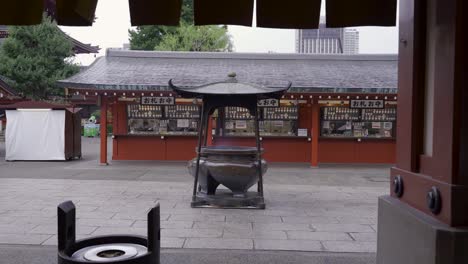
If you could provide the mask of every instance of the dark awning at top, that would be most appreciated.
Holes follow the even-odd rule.
[[[254,1],[256,1],[256,7],[257,26],[261,27],[282,28],[317,28],[319,24],[320,10],[322,0],[293,0],[289,1],[277,0],[194,0],[194,21],[196,25],[217,24],[240,25],[251,26],[252,22]],[[42,12],[45,10],[56,18],[59,25],[76,26],[91,26],[94,20],[97,0],[14,0],[2,4],[2,16],[0,16],[0,24],[13,25],[29,25],[41,23]],[[366,26],[396,26],[396,20],[397,0],[326,0],[326,18],[328,27]],[[179,25],[182,0],[129,0],[132,26],[149,25]]]

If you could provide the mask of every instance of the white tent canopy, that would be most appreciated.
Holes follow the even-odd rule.
[[[6,154],[5,159],[9,161],[18,160],[65,160],[65,110],[39,109],[18,109],[16,110],[7,110],[6,113],[8,123],[5,136],[6,142]]]

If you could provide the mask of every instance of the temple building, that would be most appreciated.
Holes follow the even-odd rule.
[[[178,87],[193,87],[226,80],[229,73],[234,74],[239,82],[269,87],[278,87],[288,81],[292,82],[292,86],[281,100],[258,101],[261,107],[260,132],[265,153],[264,158],[271,162],[301,162],[316,166],[320,163],[395,163],[395,140],[397,97],[397,55],[312,55],[298,54],[208,53],[136,51],[109,49],[105,56],[97,59],[91,66],[74,76],[59,82],[73,97],[99,98],[102,113],[108,112],[112,115],[113,133],[112,160],[188,160],[194,157],[200,112],[200,102],[196,99],[178,98],[169,88],[168,82],[171,78]],[[255,145],[253,119],[246,109],[228,107],[211,115],[209,144],[220,145]],[[101,143],[101,163],[106,163],[107,144]],[[103,122],[107,121],[107,116],[102,114]],[[101,135],[106,135],[108,131],[101,131]]]
[[[67,34],[62,31],[65,36],[73,43],[73,50],[75,54],[85,54],[98,53],[100,49],[99,46],[93,46],[90,44],[85,44],[71,37]],[[8,27],[6,26],[0,25],[0,45],[2,44],[4,40],[8,37]]]

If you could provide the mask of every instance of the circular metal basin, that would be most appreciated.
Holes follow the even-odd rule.
[[[258,182],[258,153],[256,147],[224,146],[211,146],[202,148],[201,152],[199,176],[199,183],[201,187],[201,192],[207,194],[211,195],[215,194],[216,188],[221,184],[225,186],[232,191],[234,195],[240,197],[245,196],[248,189]],[[196,157],[188,165],[190,173],[195,177]],[[262,176],[267,170],[267,164],[265,160],[262,160]]]
[[[96,245],[83,248],[73,253],[71,257],[72,259],[87,262],[101,263],[121,261],[134,258],[145,254],[148,252],[146,247],[141,245],[136,244],[124,243],[114,243],[112,244],[108,244]]]

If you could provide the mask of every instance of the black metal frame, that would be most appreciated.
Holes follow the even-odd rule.
[[[195,98],[202,99],[202,104],[198,140],[192,200],[191,207],[198,207],[233,208],[246,208],[265,209],[263,186],[262,163],[262,151],[259,128],[259,113],[257,103],[259,99],[275,98],[279,100],[284,93],[291,87],[290,81],[287,86],[280,88],[269,88],[246,84],[238,84],[234,93],[226,92],[220,92],[214,88],[210,87],[210,84],[198,87],[190,88],[181,88],[174,86],[171,79],[168,84],[173,90],[183,97],[188,98]],[[244,197],[235,197],[229,193],[217,192],[216,195],[209,195],[198,193],[199,185],[199,175],[202,147],[207,145],[208,128],[209,116],[217,109],[222,109],[225,107],[240,107],[247,108],[254,117],[255,127],[255,133],[257,153],[256,157],[258,162],[257,171],[258,175],[257,192],[250,192]],[[227,82],[214,83],[213,85],[225,84],[228,86],[238,82],[233,75]]]
[[[148,212],[148,233],[147,237],[132,235],[113,235],[92,237],[76,241],[76,210],[75,205],[70,200],[59,205],[57,209],[58,235],[58,264],[81,264],[85,262],[72,258],[73,253],[81,249],[92,246],[119,243],[128,243],[135,244],[147,247],[147,253],[136,257],[118,261],[109,261],[105,263],[134,264],[160,264],[160,206],[158,204]],[[85,263],[103,263],[101,262],[89,261]]]

